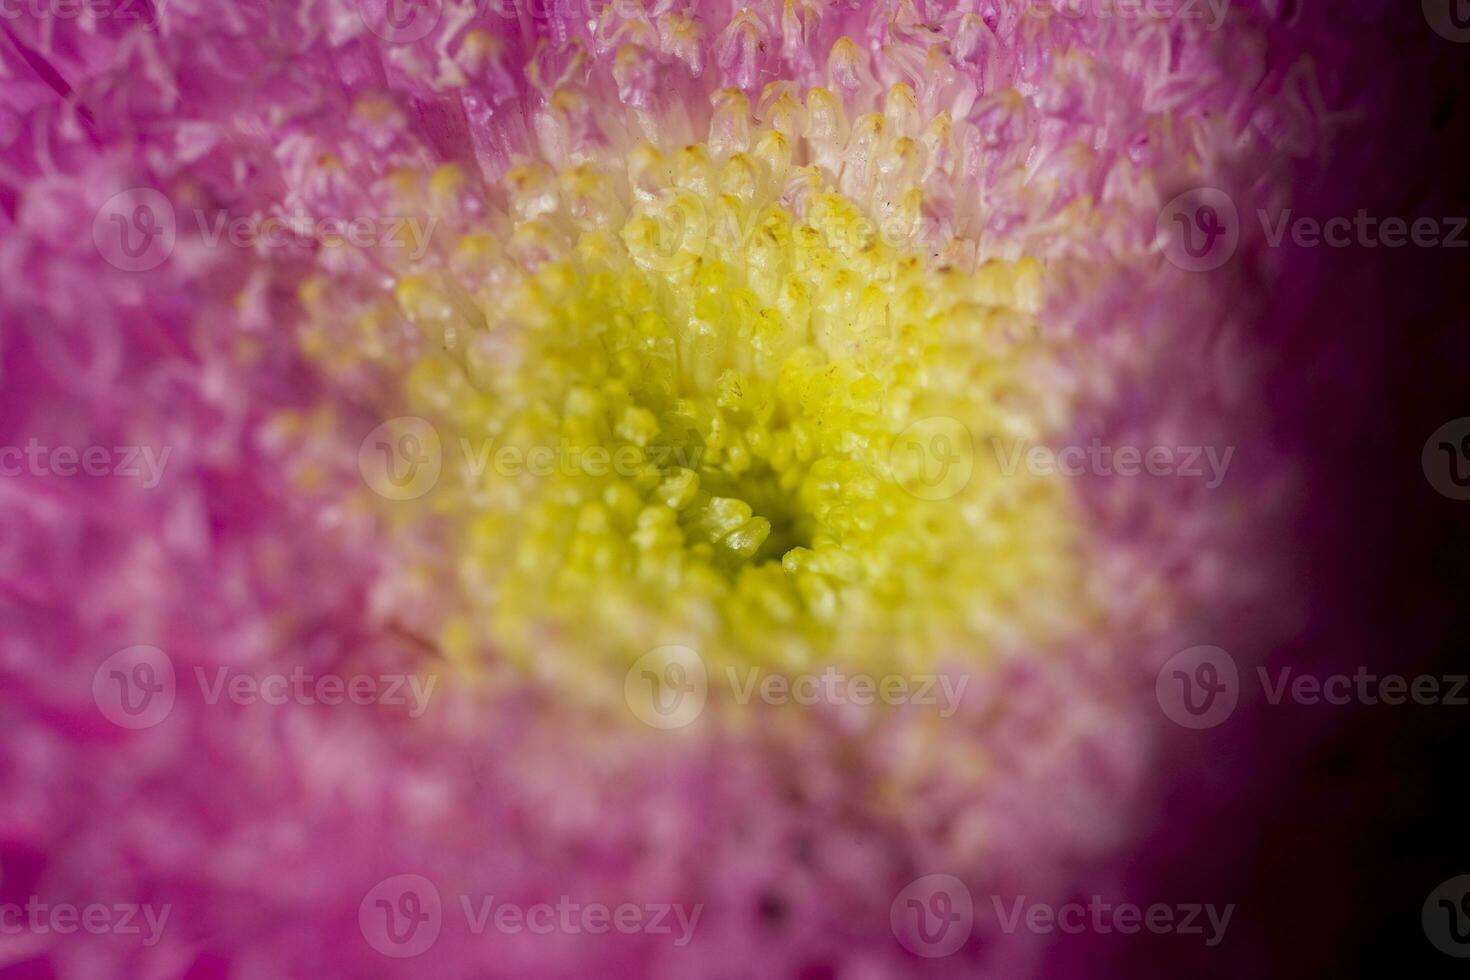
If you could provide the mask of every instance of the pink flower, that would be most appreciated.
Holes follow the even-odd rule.
[[[1053,936],[1007,926],[996,909],[1089,893],[1127,899],[1112,872],[1146,832],[1162,749],[1175,737],[1159,673],[1180,651],[1209,643],[1248,671],[1294,609],[1293,572],[1270,547],[1301,478],[1263,406],[1255,323],[1281,286],[1282,268],[1251,216],[1287,205],[1297,174],[1314,172],[1347,109],[1304,49],[1333,53],[1272,3],[1167,15],[991,2],[364,1],[119,3],[37,4],[0,25],[0,807],[0,973],[58,977],[909,976],[1041,975]],[[963,482],[930,494],[896,460],[914,448],[925,480],[938,435],[968,440]],[[687,686],[703,708],[663,725],[660,699]],[[651,459],[668,439],[701,455],[685,467]],[[557,452],[556,471],[534,474],[536,448]]]

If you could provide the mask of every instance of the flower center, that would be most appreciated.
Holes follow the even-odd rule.
[[[401,408],[433,422],[451,463],[434,491],[410,509],[453,526],[455,602],[443,625],[444,642],[473,662],[486,650],[537,669],[567,659],[623,663],[665,643],[690,645],[710,662],[797,669],[829,661],[913,669],[955,650],[982,651],[1005,639],[1052,632],[1078,588],[1070,497],[1055,481],[1003,472],[997,447],[1040,435],[1060,397],[1037,381],[1054,352],[1035,324],[1042,272],[1035,262],[994,262],[965,270],[880,232],[857,201],[832,189],[815,166],[781,171],[770,161],[773,130],[752,154],[691,144],[669,159],[645,144],[625,163],[511,171],[504,236],[466,235],[447,259],[398,278],[395,301],[426,342],[406,375]]]

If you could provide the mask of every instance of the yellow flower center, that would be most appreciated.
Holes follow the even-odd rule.
[[[693,647],[709,664],[796,670],[827,663],[900,671],[922,669],[949,655],[981,656],[1007,642],[1042,642],[1075,624],[1080,601],[1077,525],[1067,487],[1006,463],[1014,447],[1042,436],[1064,413],[1064,397],[1045,380],[1055,349],[1037,326],[1043,270],[1031,261],[968,267],[879,230],[868,214],[901,224],[917,215],[922,197],[863,206],[828,185],[817,167],[796,168],[780,131],[751,136],[751,153],[695,143],[668,158],[644,144],[626,161],[514,169],[508,177],[503,233],[463,236],[446,259],[398,277],[395,305],[423,336],[393,409],[428,420],[443,440],[444,476],[422,500],[388,504],[404,527],[432,518],[453,527],[455,596],[438,638],[451,659],[473,668],[495,660],[566,678],[569,665],[623,667],[651,648],[673,643]],[[375,307],[345,341],[356,353],[316,337],[307,347],[340,365],[385,347],[393,316]],[[430,194],[456,184],[452,170],[429,181]],[[320,324],[333,319],[331,304],[317,297]]]

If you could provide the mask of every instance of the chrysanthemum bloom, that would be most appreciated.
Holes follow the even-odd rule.
[[[3,326],[0,697],[0,903],[143,905],[159,922],[64,933],[28,912],[0,935],[0,961],[54,976],[777,976],[1028,975],[1053,937],[1006,924],[995,909],[1091,893],[1131,899],[1091,873],[1141,833],[1155,747],[1172,730],[1154,682],[1176,652],[1209,643],[1249,664],[1265,628],[1229,626],[1286,600],[1260,543],[1292,474],[1263,434],[1247,322],[1274,285],[1271,262],[1244,216],[1285,203],[1286,161],[1317,159],[1334,121],[1312,62],[1275,49],[1276,3],[1163,14],[981,2],[404,4],[144,2],[63,16],[49,8],[0,22],[0,315]]]

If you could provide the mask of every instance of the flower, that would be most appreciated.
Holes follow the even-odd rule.
[[[1259,539],[1293,473],[1264,437],[1247,323],[1275,270],[1238,215],[1286,199],[1287,173],[1256,178],[1266,160],[1320,153],[1332,122],[1312,64],[1270,53],[1271,12],[1250,5],[1215,26],[1181,17],[1127,21],[982,2],[505,4],[324,2],[261,6],[176,1],[5,21],[0,59],[2,445],[43,447],[0,480],[6,632],[0,643],[8,737],[0,756],[0,902],[171,908],[157,935],[0,934],[0,963],[44,963],[58,976],[725,975],[903,976],[937,948],[894,925],[910,881],[943,871],[976,899],[970,938],[933,961],[936,976],[1039,971],[1040,937],[1005,932],[985,914],[984,895],[1055,895],[1126,846],[1161,732],[1152,681],[1168,657],[1241,613],[1290,603]],[[1032,448],[1224,449],[1255,438],[1248,480],[1138,479],[1038,464]],[[475,915],[482,896],[519,904],[699,907],[684,944],[658,931],[510,930]],[[840,673],[874,679],[870,693],[808,705],[750,700],[762,678]],[[670,728],[651,726],[631,702],[650,662],[655,699],[681,692],[697,668],[708,708]],[[971,693],[944,707],[875,696],[885,677]],[[72,480],[56,447],[105,447],[106,460]],[[435,924],[424,949],[399,945],[396,913]],[[1228,229],[1235,251],[1209,271]]]

